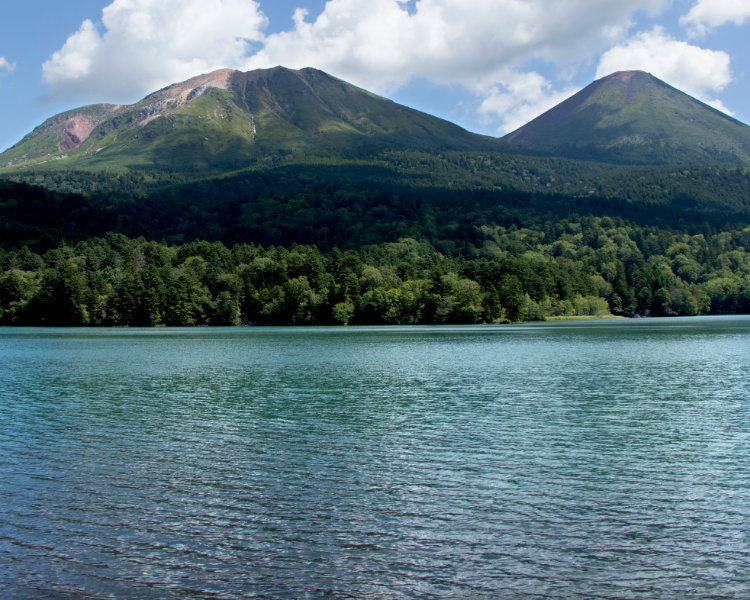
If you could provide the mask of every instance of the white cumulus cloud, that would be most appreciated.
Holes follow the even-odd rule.
[[[500,74],[534,59],[539,59],[561,65],[584,59],[622,40],[631,26],[631,15],[638,10],[657,12],[669,4],[668,0],[624,0],[614,3],[595,0],[581,0],[571,3],[546,0],[420,0],[411,7],[400,0],[329,0],[321,14],[312,19],[304,9],[296,11],[293,29],[267,36],[263,49],[246,61],[247,68],[266,67],[281,64],[291,67],[315,66],[375,91],[391,92],[417,76],[438,83],[491,84]]]
[[[746,0],[698,0],[692,7],[689,12],[680,19],[680,23],[688,28],[694,35],[704,35],[708,29],[717,27],[729,23],[740,25],[744,24],[750,17],[750,2]]]
[[[551,82],[541,75],[535,72],[526,73],[512,73],[505,77],[502,84],[493,87],[479,109],[479,113],[488,119],[500,122],[498,133],[511,132],[552,108],[578,91],[576,87],[569,87],[563,90],[554,90]]]
[[[102,11],[102,31],[90,20],[84,21],[77,32],[70,36],[64,45],[43,64],[43,78],[53,93],[102,99],[130,99],[168,84],[219,68],[238,66],[252,50],[252,43],[263,39],[262,30],[267,22],[255,0],[115,0]]]
[[[13,71],[15,67],[15,63],[10,63],[5,57],[1,56],[0,57],[0,70],[4,70],[8,72],[9,72]]]
[[[644,70],[685,92],[725,112],[728,110],[718,101],[711,96],[724,89],[732,80],[730,65],[730,56],[725,52],[702,48],[673,38],[662,28],[657,26],[651,30],[638,34],[623,44],[613,47],[602,55],[597,70],[597,78],[622,70]]]

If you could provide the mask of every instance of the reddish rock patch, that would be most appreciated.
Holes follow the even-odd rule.
[[[88,137],[93,130],[95,125],[80,115],[76,115],[66,120],[63,125],[63,139],[58,146],[61,151],[68,151],[79,147]]]
[[[640,74],[644,73],[641,71],[620,71],[615,73],[614,73],[607,77],[602,79],[618,80],[628,85],[634,76]]]

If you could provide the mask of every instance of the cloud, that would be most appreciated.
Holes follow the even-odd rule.
[[[267,23],[255,0],[115,0],[102,11],[102,31],[90,20],[84,21],[78,30],[43,65],[43,79],[53,94],[77,97],[85,96],[100,99],[134,99],[147,92],[194,75],[224,67],[239,66],[252,50],[252,43],[263,39],[262,29]]]
[[[552,84],[541,75],[535,72],[526,73],[512,73],[505,77],[502,85],[495,86],[490,90],[489,94],[479,107],[479,113],[488,119],[499,120],[500,125],[497,133],[504,133],[513,131],[537,117],[577,92],[580,88],[570,87],[563,90],[554,90]]]
[[[726,108],[710,96],[722,90],[732,81],[730,66],[730,57],[726,52],[706,49],[673,39],[662,27],[658,26],[649,31],[642,32],[621,45],[615,46],[603,54],[598,65],[597,78],[622,70],[644,70],[674,86],[726,112]]]
[[[11,72],[13,71],[15,67],[15,63],[10,63],[5,57],[1,56],[0,57],[0,70],[4,70],[7,72]]]
[[[421,0],[412,6],[398,0],[329,0],[321,14],[312,20],[304,9],[296,11],[293,29],[268,36],[262,49],[247,61],[246,68],[266,67],[281,64],[291,67],[315,66],[367,88],[384,93],[392,92],[414,78],[421,77],[440,84],[489,85],[507,70],[537,59],[561,65],[584,59],[622,40],[631,25],[630,16],[637,10],[659,11],[669,4],[669,0],[622,0],[616,3],[585,0],[569,3],[546,0]]]
[[[697,0],[689,12],[680,19],[680,23],[687,28],[694,35],[704,35],[709,28],[715,28],[728,23],[733,23],[737,25],[743,25],[750,17],[750,3],[746,0]]]

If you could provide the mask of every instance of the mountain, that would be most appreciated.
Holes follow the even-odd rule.
[[[504,146],[498,140],[470,133],[454,124],[392,102],[314,69],[293,70],[277,67],[244,73],[232,70],[221,70],[172,85],[152,94],[135,104],[124,106],[100,104],[69,111],[48,120],[0,156],[1,170],[37,168],[99,170],[153,169],[173,172],[230,171],[252,166],[267,165],[295,155],[305,156],[358,158],[391,149],[405,149],[423,151],[495,149]]]
[[[520,150],[541,154],[588,160],[633,164],[677,164],[694,165],[717,164],[750,165],[750,127],[714,109],[647,73],[640,71],[618,72],[598,80],[529,123],[505,136],[504,140]]]
[[[279,67],[249,72],[221,70],[166,87],[129,106],[95,105],[69,111],[46,121],[0,157],[0,179],[39,186],[67,196],[10,188],[0,200],[0,245],[6,241],[54,245],[56,238],[77,239],[114,229],[130,235],[178,242],[198,238],[273,244],[310,243],[322,248],[359,246],[404,236],[423,237],[453,244],[475,239],[478,227],[506,227],[572,215],[607,215],[660,226],[683,223],[697,232],[704,223],[713,228],[737,227],[750,222],[750,170],[746,152],[748,128],[644,73],[618,73],[597,82],[504,140],[474,134],[446,121],[394,103],[314,69],[291,70]]]
[[[750,305],[750,174],[746,127],[643,73],[619,73],[598,82],[502,141],[473,134],[445,121],[396,104],[313,69],[274,69],[243,73],[224,69],[164,88],[129,106],[100,104],[69,111],[46,121],[0,158],[0,324],[70,325],[229,324],[242,320],[261,324],[400,323],[456,323],[612,313],[655,315],[748,312]]]
[[[0,156],[0,177],[27,173],[63,173],[69,182],[73,172],[120,174],[138,172],[160,180],[176,174],[188,175],[191,180],[250,169],[261,170],[286,164],[393,161],[393,152],[408,153],[416,161],[450,153],[488,153],[519,165],[519,171],[539,172],[541,165],[532,158],[538,156],[629,165],[713,166],[750,166],[750,128],[642,71],[619,72],[601,79],[501,140],[471,133],[447,121],[392,102],[312,68],[292,70],[280,67],[248,72],[220,70],[163,88],[133,105],[96,104],[53,116]],[[497,181],[497,160],[459,160],[473,165],[468,172],[450,177],[496,179],[495,185],[515,185],[512,181]],[[580,164],[564,163],[549,178],[559,183],[571,172],[581,172]]]

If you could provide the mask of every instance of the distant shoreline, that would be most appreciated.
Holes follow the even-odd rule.
[[[600,315],[581,315],[559,316],[549,316],[545,317],[544,321],[580,321],[597,320],[620,319],[639,318],[637,317],[629,317],[621,315],[605,314]]]

